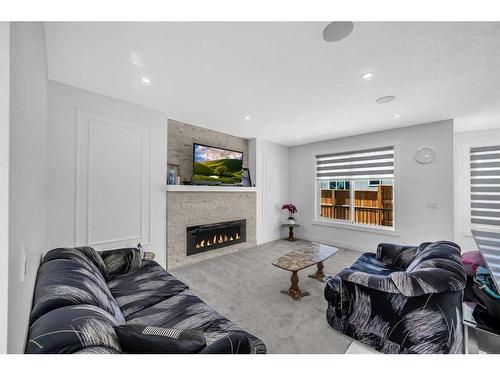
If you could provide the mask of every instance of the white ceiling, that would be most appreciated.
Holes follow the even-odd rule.
[[[353,34],[339,43],[327,43],[322,38],[322,32],[327,23],[315,22],[228,23],[172,22],[150,23],[57,23],[47,22],[45,28],[50,79],[135,103],[164,112],[173,119],[249,138],[256,137],[286,145],[292,145],[451,118],[455,119],[456,131],[500,127],[500,23],[393,23],[355,22]],[[375,104],[375,99],[384,95],[395,95],[397,100],[388,104]],[[376,74],[370,81],[363,81],[359,76],[369,70]],[[151,86],[145,86],[139,81],[143,75],[152,79]],[[401,119],[393,120],[392,115],[401,113]]]

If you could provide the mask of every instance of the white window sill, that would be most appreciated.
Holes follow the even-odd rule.
[[[344,222],[330,220],[314,219],[312,222],[313,225],[327,226],[356,231],[361,231],[375,233],[384,235],[388,236],[399,237],[400,235],[399,231],[398,231],[393,228],[385,228],[377,226],[357,224],[353,224]]]

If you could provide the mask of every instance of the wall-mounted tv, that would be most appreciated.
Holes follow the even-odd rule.
[[[193,143],[193,182],[199,184],[242,184],[243,159],[243,153],[241,152]]]

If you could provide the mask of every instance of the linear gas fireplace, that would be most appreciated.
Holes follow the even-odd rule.
[[[238,220],[234,221],[224,222],[212,224],[187,227],[187,256],[192,255],[215,249],[232,245],[246,241],[246,220]]]

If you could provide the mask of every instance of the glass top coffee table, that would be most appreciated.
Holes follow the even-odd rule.
[[[337,248],[326,245],[315,243],[304,244],[304,247],[285,254],[272,262],[273,265],[284,270],[292,272],[291,279],[291,287],[287,290],[282,290],[281,293],[289,295],[292,298],[297,301],[310,294],[307,292],[302,292],[298,285],[298,271],[317,264],[317,270],[315,274],[308,276],[318,280],[319,281],[324,282],[324,266],[323,262],[335,254],[338,250]]]

